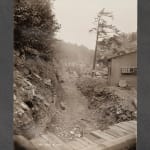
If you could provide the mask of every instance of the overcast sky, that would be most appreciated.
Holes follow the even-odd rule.
[[[137,29],[137,0],[56,0],[54,3],[54,11],[56,15],[57,21],[61,24],[61,28],[57,35],[58,38],[62,39],[67,42],[76,43],[80,45],[84,45],[88,47],[89,48],[94,49],[95,45],[95,35],[94,33],[90,33],[88,32],[91,27],[92,27],[92,22],[93,22],[96,15],[102,8],[106,8],[106,10],[111,11],[112,11],[114,16],[114,20],[113,23],[123,32],[135,32]]]

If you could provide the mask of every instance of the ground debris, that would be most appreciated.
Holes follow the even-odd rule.
[[[99,122],[103,125],[105,126],[111,124],[117,123],[119,122],[132,120],[136,119],[136,109],[133,104],[134,101],[136,97],[135,93],[134,95],[131,89],[129,92],[128,90],[124,90],[117,87],[106,87],[108,88],[103,88],[98,90],[97,88],[94,92],[94,95],[91,101],[89,101],[89,108],[92,109],[96,109],[99,115]]]
[[[114,87],[108,86],[106,82],[104,82],[100,79],[92,78],[88,77],[90,78],[80,78],[77,83],[77,85],[80,90],[87,98],[89,102],[88,108],[96,112],[93,115],[97,117],[99,123],[99,127],[100,129],[104,129],[108,127],[110,125],[112,125],[119,122],[132,120],[136,119],[137,113],[137,92],[135,88],[128,88]]]

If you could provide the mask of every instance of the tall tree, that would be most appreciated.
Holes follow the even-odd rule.
[[[92,76],[94,76],[95,67],[96,63],[96,57],[98,46],[98,42],[110,37],[111,36],[115,34],[118,34],[119,32],[119,31],[116,27],[111,24],[109,24],[109,20],[113,20],[113,16],[112,12],[105,11],[104,7],[97,15],[97,17],[96,17],[94,22],[95,26],[89,31],[92,32],[96,32],[96,41],[95,50],[93,64],[93,69]]]

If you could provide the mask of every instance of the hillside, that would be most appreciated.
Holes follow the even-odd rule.
[[[63,69],[65,69],[65,71],[69,71],[71,73],[78,74],[76,75],[81,75],[83,73],[87,73],[91,72],[92,66],[93,61],[94,51],[89,49],[86,47],[82,45],[80,46],[75,44],[69,43],[67,43],[63,41],[58,41],[55,46],[56,52],[55,50],[56,59],[59,60],[60,63]]]
[[[58,53],[57,57],[63,61],[65,60],[66,61],[74,63],[80,63],[91,64],[93,55],[93,51],[82,45],[78,46],[80,45],[65,42],[63,41],[57,41],[55,47],[57,55]]]

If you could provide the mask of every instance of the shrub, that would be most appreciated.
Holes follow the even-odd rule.
[[[52,44],[54,40],[54,36],[55,32],[59,29],[58,25],[55,19],[55,16],[52,11],[52,3],[48,0],[15,0],[14,13],[14,44],[15,50],[19,50],[22,54],[22,52],[26,53],[25,49],[28,47],[32,52],[32,49],[37,49],[40,53],[42,56],[46,54],[47,56],[52,53]]]
[[[76,84],[77,86],[83,94],[84,95],[89,98],[89,100],[94,96],[95,92],[96,89],[97,91],[97,87],[99,89],[105,86],[106,86],[106,82],[105,80],[89,77],[80,77],[82,78],[78,79]]]

